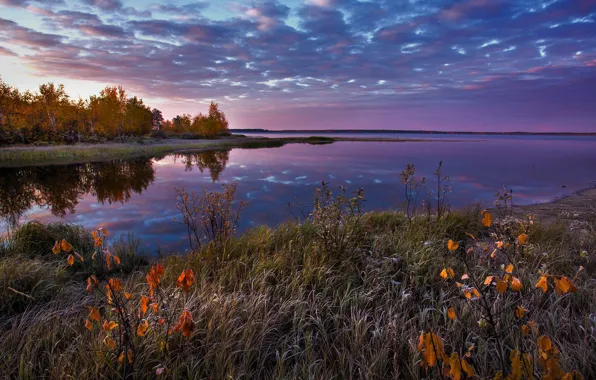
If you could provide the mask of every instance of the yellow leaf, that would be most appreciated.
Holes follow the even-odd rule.
[[[88,320],[85,320],[85,327],[90,331],[92,331],[93,327],[92,323]]]
[[[70,267],[71,266],[74,264],[74,256],[69,254],[69,256],[67,258],[67,263]]]
[[[506,282],[500,279],[498,279],[496,284],[496,288],[499,293],[502,294],[507,290],[508,286]]]
[[[72,249],[72,245],[67,242],[67,241],[63,239],[60,244],[61,249],[66,252],[70,252]]]
[[[443,279],[452,278],[455,276],[454,271],[452,268],[445,268],[441,271],[440,275]]]
[[[505,269],[505,272],[509,274],[513,273],[514,268],[513,264],[509,263]]]
[[[518,236],[518,241],[520,245],[523,245],[527,244],[529,236],[527,234],[523,233]]]
[[[100,320],[100,314],[98,309],[94,307],[88,307],[88,308],[90,312],[89,317],[90,320],[93,320],[99,322]]]
[[[459,245],[459,244],[450,239],[448,242],[447,246],[449,251],[454,251],[458,249]]]
[[[57,254],[61,252],[60,242],[56,241],[54,247],[53,245],[52,252],[53,254]]]
[[[510,286],[513,292],[514,291],[519,291],[524,287],[519,279],[519,278],[513,276],[510,280]]]
[[[485,227],[490,227],[492,224],[492,215],[486,210],[484,210],[480,213],[483,215],[482,224]]]
[[[456,313],[453,307],[450,307],[448,310],[448,316],[451,320],[455,320],[456,318]]]
[[[469,378],[473,377],[475,375],[475,371],[473,367],[464,359],[462,359],[461,362],[461,366],[463,370]]]
[[[515,315],[519,318],[521,319],[529,310],[528,310],[522,306],[517,306],[515,310]]]
[[[458,354],[455,352],[453,352],[450,357],[449,360],[450,369],[449,373],[454,380],[460,380],[461,378],[461,371],[462,373],[461,363]]]
[[[548,289],[548,284],[547,277],[543,275],[544,276],[541,276],[539,280],[534,287],[539,288],[545,293],[546,293]]]
[[[142,337],[145,336],[147,331],[149,327],[149,324],[147,320],[143,319],[139,324],[137,330],[137,335]]]

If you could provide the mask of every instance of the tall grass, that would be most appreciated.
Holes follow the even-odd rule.
[[[456,322],[450,322],[445,311],[448,293],[439,273],[449,259],[445,247],[446,237],[465,239],[466,233],[483,234],[477,210],[448,213],[428,226],[427,218],[414,216],[410,223],[404,214],[395,212],[377,212],[362,215],[359,227],[342,254],[330,254],[322,241],[316,222],[288,223],[275,228],[259,227],[226,242],[222,246],[208,245],[189,255],[167,257],[160,260],[165,269],[161,285],[172,292],[178,275],[184,269],[194,270],[197,284],[190,293],[178,299],[176,304],[192,312],[195,324],[194,334],[188,339],[175,334],[170,338],[168,354],[165,358],[154,335],[138,338],[135,371],[137,378],[155,378],[156,368],[165,367],[168,378],[323,379],[415,379],[429,376],[419,364],[421,359],[416,347],[420,331],[432,328],[441,335],[452,351],[466,350],[471,326],[478,323],[466,309],[461,311]],[[3,286],[18,286],[36,300],[10,313],[1,308],[0,373],[9,378],[65,378],[118,378],[121,372],[106,355],[101,331],[88,332],[83,325],[88,312],[85,307],[95,301],[84,293],[84,284],[67,280],[74,268],[66,268],[64,262],[51,262],[14,253],[0,259],[0,274]],[[533,316],[543,333],[549,335],[560,349],[562,367],[581,371],[586,379],[596,378],[596,282],[595,278],[596,236],[572,231],[563,226],[543,226],[536,224],[528,231],[531,245],[518,274],[525,284],[533,281],[537,269],[545,265],[562,275],[573,275],[578,265],[585,265],[585,272],[577,283],[579,292],[561,297],[534,292],[528,302],[540,306],[540,312]],[[482,378],[494,375],[500,366],[490,346],[478,344],[471,359],[478,375]],[[147,292],[145,277],[148,267],[139,264],[132,273],[120,275],[126,289],[136,297]],[[60,296],[44,297],[54,293],[54,284],[61,284]],[[474,274],[481,275],[483,268],[472,268]],[[506,340],[505,344],[513,348],[515,342]]]

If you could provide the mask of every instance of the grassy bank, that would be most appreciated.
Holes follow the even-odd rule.
[[[532,370],[536,378],[542,377],[536,338],[547,335],[560,352],[556,358],[563,371],[579,370],[586,379],[596,378],[596,264],[596,224],[592,221],[579,230],[557,223],[548,225],[496,218],[488,228],[479,210],[473,208],[428,221],[425,217],[408,218],[397,212],[374,212],[346,220],[343,227],[333,229],[317,220],[282,225],[276,228],[259,227],[221,244],[206,246],[186,256],[175,255],[158,260],[164,268],[160,291],[173,297],[158,296],[160,313],[171,313],[175,324],[182,309],[191,312],[194,325],[188,338],[176,331],[168,338],[166,351],[160,325],[149,310],[144,318],[151,323],[146,335],[132,337],[136,346],[133,375],[139,378],[157,377],[156,370],[165,378],[336,379],[440,378],[437,366],[447,365],[441,361],[433,367],[423,366],[427,358],[418,345],[421,330],[439,335],[448,356],[453,352],[465,357],[479,378],[491,378],[504,367],[505,375],[515,369],[509,359],[516,350],[533,354]],[[85,293],[87,271],[79,261],[69,268],[65,254],[51,255],[53,241],[66,238],[87,261],[95,250],[89,232],[73,226],[26,225],[0,248],[0,372],[8,378],[117,378],[123,375],[123,365],[116,362],[118,353],[106,346],[105,339],[118,330],[104,331],[96,325],[90,332],[83,326],[89,315],[88,306],[99,307],[102,323],[113,312],[98,301],[102,295]],[[109,276],[120,279],[126,292],[130,292],[133,314],[138,313],[139,297],[148,295],[147,275],[151,264],[139,259],[132,242],[110,243],[110,253],[119,255],[121,263]],[[468,299],[461,292],[471,280],[460,280],[464,273],[472,279],[484,279],[489,273],[503,275],[504,265],[514,264],[513,274],[523,285],[523,291],[496,292],[493,285],[479,286],[483,297]],[[572,279],[578,291],[559,294],[534,288],[542,272]],[[177,278],[184,269],[191,269],[196,279],[187,293],[176,287]],[[518,330],[521,323],[537,327],[525,337]],[[519,319],[511,303],[519,302],[527,312]],[[444,268],[453,268],[457,278],[441,277]],[[489,259],[491,252],[498,247],[497,237],[508,244]],[[446,246],[448,238],[460,243],[454,250]],[[496,342],[488,315],[495,317]],[[491,300],[487,311],[480,305]],[[459,289],[454,282],[464,282],[464,288]],[[451,307],[458,317],[451,320]]]
[[[147,157],[177,152],[184,152],[217,149],[243,148],[250,149],[256,148],[279,147],[291,143],[299,143],[318,144],[331,143],[335,140],[326,137],[294,138],[261,138],[227,137],[213,140],[199,140],[193,141],[176,139],[156,140],[152,139],[140,140],[144,143],[114,143],[63,145],[36,147],[32,146],[5,147],[0,149],[0,166],[16,166],[60,164],[103,161],[117,159],[123,159],[141,157]]]

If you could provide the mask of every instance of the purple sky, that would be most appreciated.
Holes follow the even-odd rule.
[[[107,84],[122,84],[130,93],[140,95],[150,105],[161,109],[168,118],[180,113],[203,113],[211,99],[219,102],[231,121],[231,128],[304,129],[327,128],[472,130],[503,131],[596,131],[596,0],[460,0],[383,0],[373,1],[351,0],[198,1],[90,0],[0,0],[0,74],[4,81],[19,88],[33,90],[41,83],[49,81],[64,83],[72,97],[94,94]]]

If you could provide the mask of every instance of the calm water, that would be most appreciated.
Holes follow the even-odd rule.
[[[130,231],[153,248],[156,244],[174,250],[184,250],[186,246],[184,227],[172,220],[177,216],[174,186],[198,191],[205,186],[211,189],[219,188],[221,183],[238,182],[238,198],[247,201],[241,217],[241,229],[265,223],[273,225],[292,218],[286,204],[296,199],[309,206],[314,191],[323,179],[335,187],[342,185],[353,191],[362,186],[365,191],[365,210],[395,208],[402,204],[403,196],[399,173],[407,163],[415,163],[419,175],[431,178],[438,162],[442,160],[444,173],[450,175],[452,191],[447,200],[454,208],[472,202],[491,204],[495,193],[505,185],[514,190],[515,202],[521,204],[544,202],[596,184],[596,139],[531,139],[517,138],[454,142],[340,142],[328,145],[288,145],[281,148],[243,149],[101,163],[21,168],[0,168],[0,228],[5,231],[9,225],[30,220],[53,221],[65,220],[92,228],[103,226],[113,233],[126,235]]]

